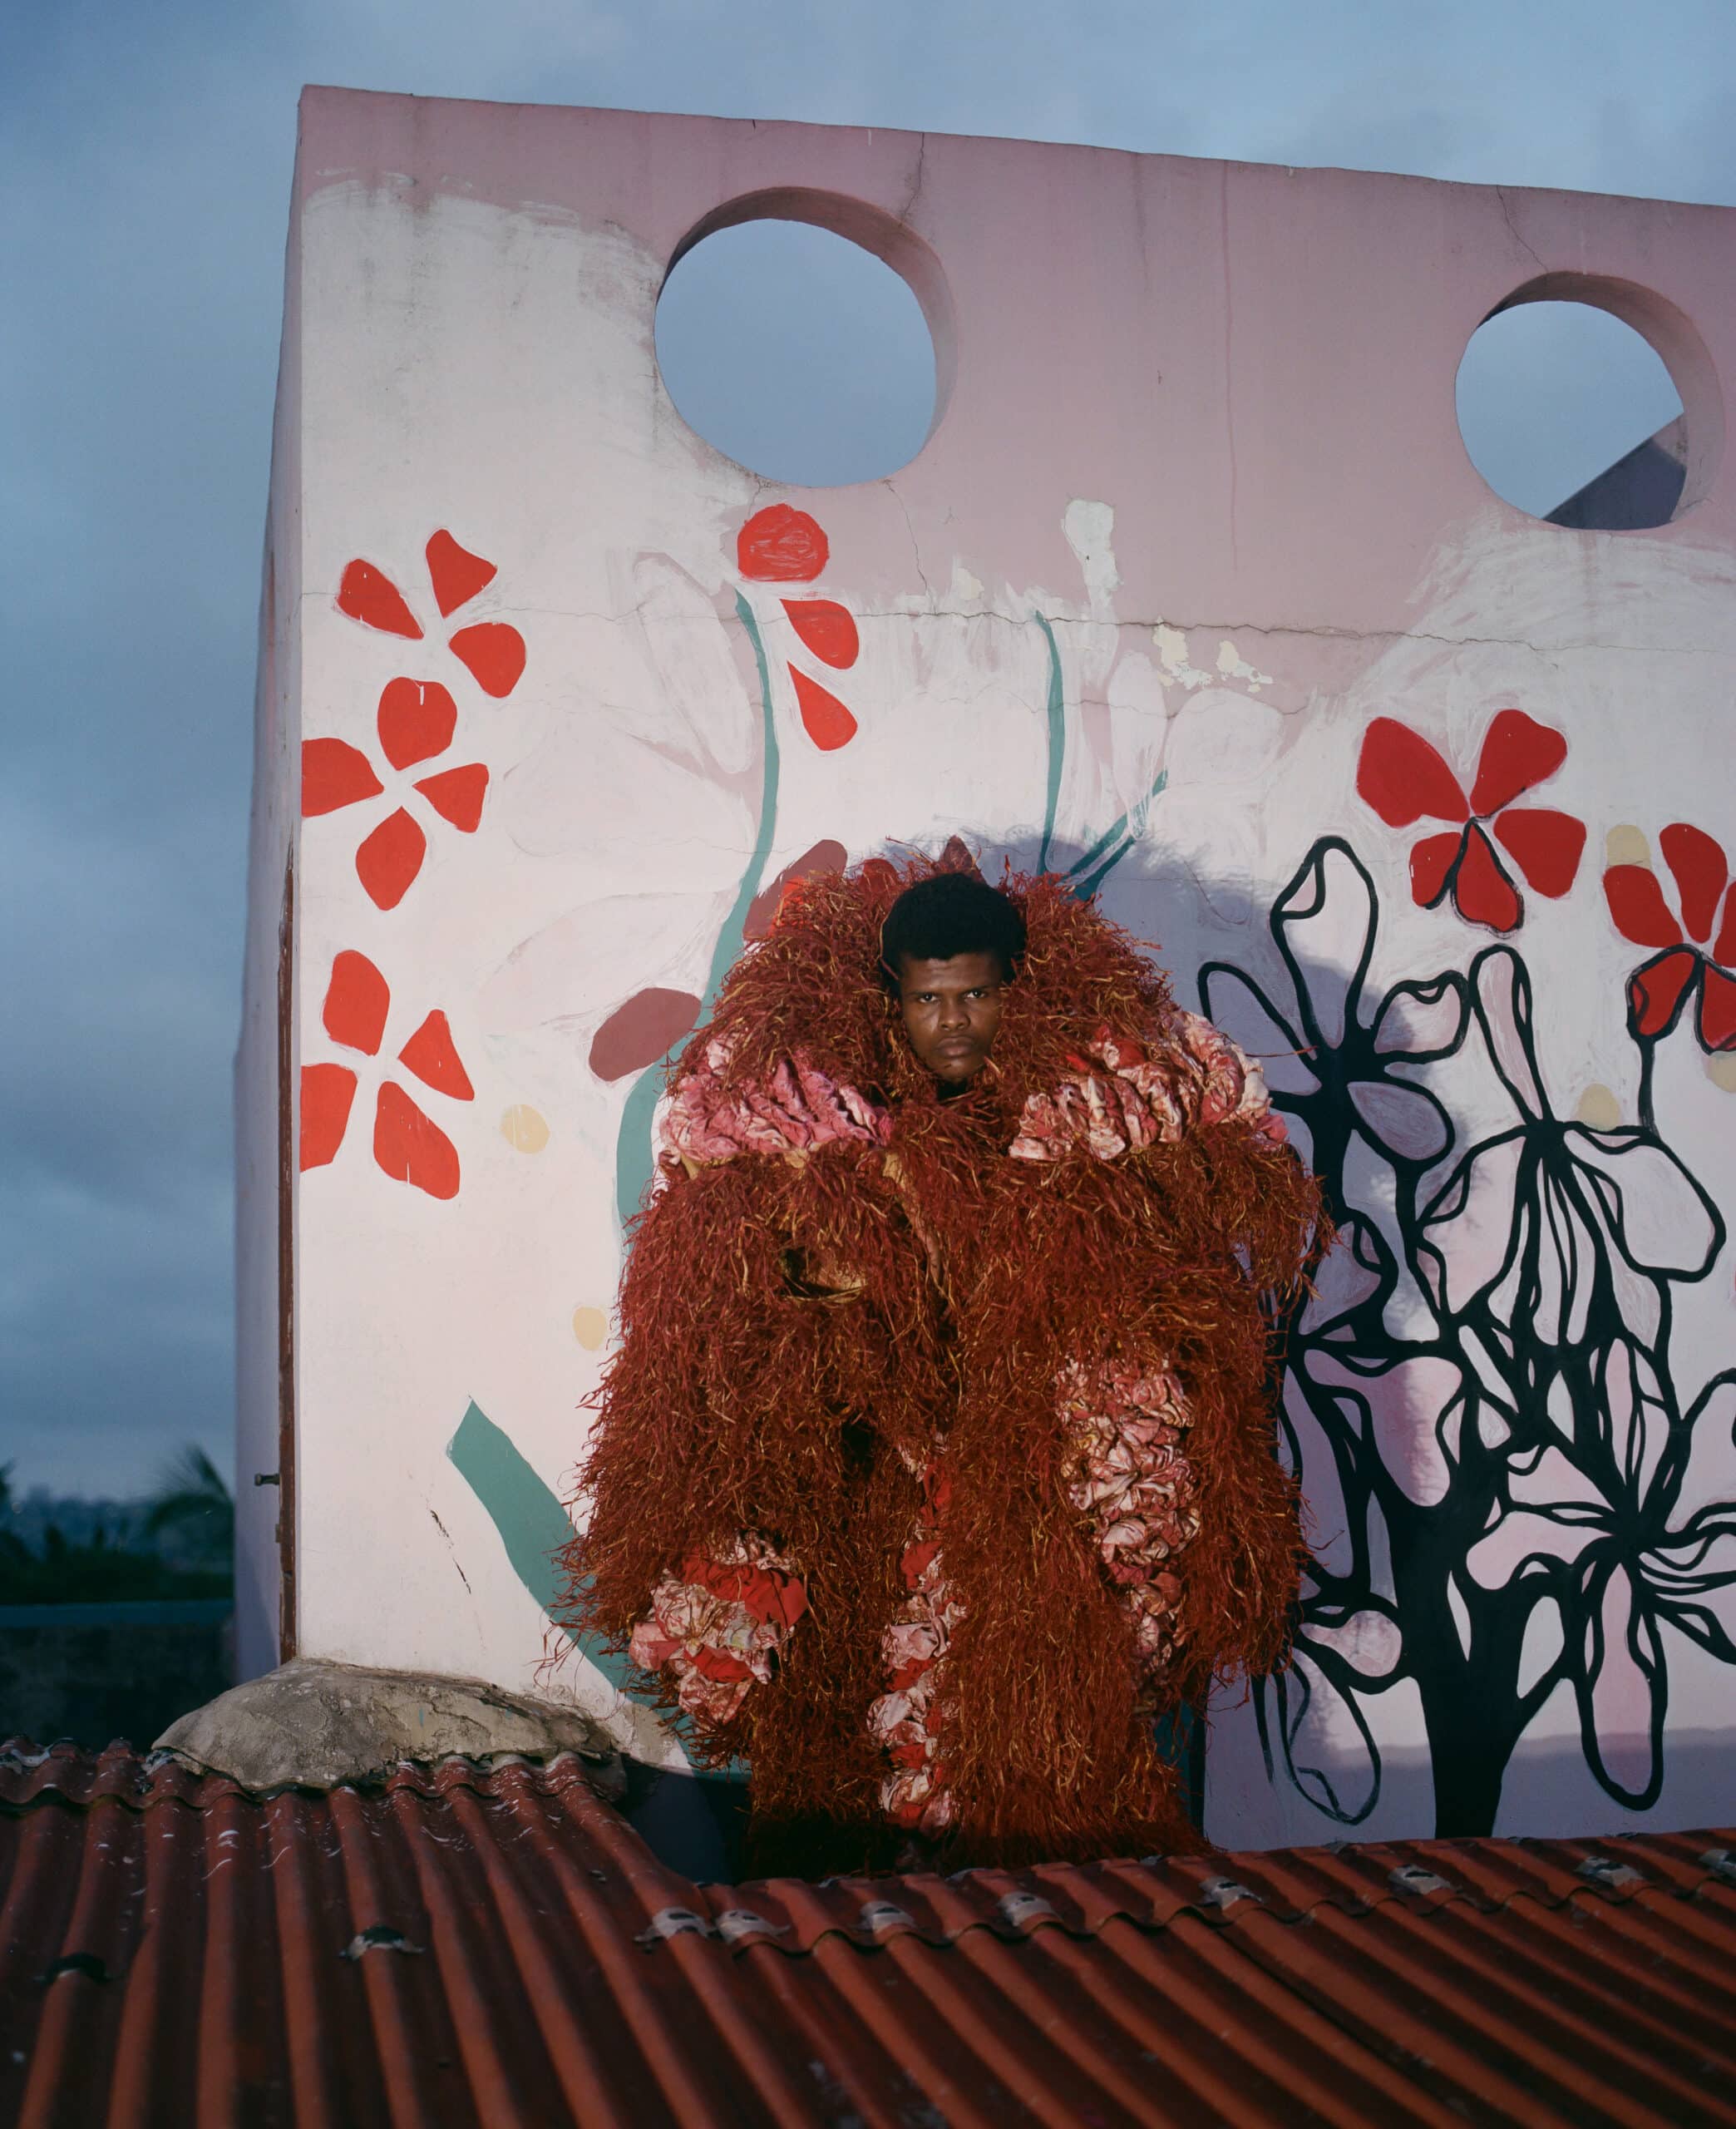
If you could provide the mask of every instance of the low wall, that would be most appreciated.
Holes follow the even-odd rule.
[[[66,1736],[89,1746],[101,1746],[118,1737],[147,1747],[174,1720],[234,1683],[233,1603],[221,1598],[147,1602],[0,1606],[0,1735],[22,1735],[45,1743]]]

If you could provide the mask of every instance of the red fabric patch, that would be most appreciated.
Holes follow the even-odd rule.
[[[370,898],[382,910],[396,907],[419,872],[427,845],[422,828],[402,808],[382,822],[359,846],[355,862],[357,873]]]
[[[1635,1034],[1654,1040],[1665,1033],[1672,1024],[1684,997],[1701,966],[1699,957],[1690,949],[1681,947],[1669,950],[1634,973],[1629,985],[1630,1013]]]
[[[752,900],[744,925],[744,939],[751,942],[767,936],[782,906],[786,892],[798,881],[815,872],[842,871],[848,863],[848,853],[842,844],[826,839],[814,845],[781,872],[774,881]]]
[[[343,1138],[358,1084],[356,1073],[338,1064],[317,1064],[302,1068],[299,1090],[299,1169],[303,1171],[329,1163],[335,1157]]]
[[[1566,894],[1575,881],[1586,838],[1586,825],[1575,818],[1551,809],[1516,808],[1502,812],[1492,825],[1495,835],[1518,865],[1527,882],[1540,893],[1554,898]]]
[[[1660,847],[1679,887],[1682,920],[1689,937],[1704,944],[1709,938],[1728,879],[1724,854],[1719,844],[1704,831],[1679,822],[1663,827],[1659,837]]]
[[[755,1619],[793,1628],[808,1607],[804,1585],[795,1577],[747,1563],[719,1563],[700,1553],[691,1553],[683,1558],[681,1572],[683,1581],[707,1589],[726,1602],[740,1602]]]
[[[456,729],[457,710],[451,694],[441,684],[397,677],[387,683],[379,699],[377,724],[382,748],[392,766],[401,770],[441,753],[450,744]]]
[[[518,630],[508,624],[478,623],[454,634],[449,648],[464,663],[484,692],[495,699],[505,698],[514,689],[522,674],[525,662],[525,647]]]
[[[706,1588],[713,1594],[732,1601],[739,1593],[739,1578],[745,1571],[741,1566],[725,1566],[712,1559],[708,1554],[695,1551],[684,1555],[680,1567],[680,1580],[684,1584]]]
[[[363,559],[351,560],[343,572],[337,602],[343,613],[372,628],[417,640],[423,633],[395,585],[382,571]]]
[[[1684,936],[1681,927],[1666,905],[1660,882],[1650,867],[1625,864],[1607,867],[1603,876],[1604,890],[1611,916],[1622,935],[1635,944],[1652,947],[1669,947],[1681,944]]]
[[[1502,933],[1518,926],[1523,911],[1517,892],[1496,857],[1492,846],[1480,825],[1473,822],[1466,832],[1465,848],[1454,881],[1454,901],[1462,916]]]
[[[386,1081],[378,1090],[372,1150],[378,1166],[392,1178],[408,1183],[436,1199],[448,1200],[456,1196],[461,1182],[457,1153],[448,1139],[394,1082]]]
[[[445,771],[417,781],[414,787],[447,822],[463,832],[473,832],[478,827],[490,778],[489,769],[481,763],[471,763]]]
[[[737,565],[742,576],[758,581],[806,581],[821,575],[829,558],[829,546],[823,531],[813,517],[786,504],[777,504],[756,512],[745,521],[737,537]]]
[[[790,1576],[768,1574],[763,1577],[763,1588],[745,1594],[743,1600],[754,1617],[764,1622],[777,1622],[792,1629],[806,1611],[807,1604],[805,1586],[800,1580]]]
[[[825,688],[792,664],[788,669],[794,682],[803,724],[813,743],[823,751],[833,751],[846,744],[857,731],[857,722],[849,709]]]
[[[389,985],[375,965],[361,953],[346,950],[335,956],[322,1012],[323,1025],[336,1042],[372,1056],[378,1052],[390,1005]]]
[[[497,566],[465,549],[443,528],[432,535],[425,551],[431,580],[440,615],[445,619],[480,592],[497,574]]]
[[[474,1099],[474,1090],[455,1047],[446,1014],[438,1010],[431,1012],[399,1052],[400,1061],[427,1084],[456,1099]]]
[[[654,1063],[692,1030],[699,1015],[700,999],[690,993],[653,986],[636,993],[602,1022],[592,1040],[589,1059],[590,1069],[600,1079],[609,1082]]]
[[[1457,776],[1433,746],[1398,720],[1381,716],[1373,720],[1364,737],[1355,785],[1359,794],[1390,827],[1403,827],[1424,817],[1462,822],[1470,812]]]
[[[737,1658],[707,1645],[702,1645],[696,1649],[691,1657],[693,1668],[703,1677],[721,1682],[735,1682],[749,1678],[752,1675],[747,1665]]]
[[[1445,892],[1450,872],[1465,840],[1463,832],[1447,832],[1425,837],[1412,848],[1409,862],[1413,899],[1419,906],[1433,906]]]
[[[1723,971],[1708,965],[1704,969],[1699,1018],[1699,1035],[1703,1046],[1713,1052],[1736,1050],[1736,981]]]
[[[1719,962],[1728,966],[1736,963],[1736,885],[1733,885],[1726,897],[1723,920],[1713,948],[1713,956]]]
[[[1484,738],[1470,803],[1472,813],[1485,816],[1504,808],[1525,791],[1551,775],[1566,757],[1567,742],[1564,734],[1540,724],[1517,709],[1506,709],[1497,714]]]
[[[786,613],[801,640],[811,654],[835,669],[846,669],[856,662],[861,645],[856,618],[841,605],[829,600],[786,600],[782,601]]]
[[[901,1573],[907,1587],[915,1590],[940,1553],[939,1539],[934,1539],[905,1547],[901,1558]]]
[[[358,749],[338,738],[318,738],[303,742],[301,809],[303,818],[314,818],[381,793],[383,788],[366,757]]]

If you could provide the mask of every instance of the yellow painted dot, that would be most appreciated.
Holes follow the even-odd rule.
[[[1605,861],[1610,865],[1626,864],[1650,867],[1651,854],[1648,839],[1641,829],[1633,824],[1621,824],[1610,829],[1605,837]]]
[[[608,1319],[604,1311],[591,1306],[581,1306],[574,1311],[572,1321],[573,1331],[579,1343],[588,1350],[595,1351],[600,1348],[607,1334]]]
[[[1706,1069],[1709,1078],[1724,1091],[1736,1093],[1736,1054],[1724,1052],[1714,1055],[1707,1060]]]
[[[515,1149],[528,1153],[540,1153],[546,1145],[550,1137],[549,1126],[541,1114],[535,1109],[525,1104],[518,1104],[506,1109],[501,1120],[501,1129],[503,1135]]]
[[[1586,1087],[1580,1098],[1576,1114],[1581,1122],[1595,1129],[1608,1130],[1618,1128],[1621,1121],[1620,1107],[1616,1096],[1610,1088],[1600,1083],[1594,1083]]]

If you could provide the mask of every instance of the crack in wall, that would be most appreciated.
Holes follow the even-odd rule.
[[[927,136],[925,131],[918,136],[915,164],[910,193],[898,213],[897,219],[901,225],[908,225],[920,195],[924,181]]]
[[[1339,624],[1211,619],[1187,620],[1161,615],[1147,618],[1071,615],[1050,611],[1047,618],[1058,629],[1130,630],[1146,633],[1161,626],[1182,632],[1271,639],[1311,639],[1347,643],[1418,643],[1451,648],[1487,647],[1524,650],[1543,659],[1571,655],[1614,653],[1660,659],[1730,657],[1729,645],[1576,639],[1541,643],[1522,636],[1453,635],[1417,629],[1359,629]],[[888,481],[910,532],[914,560],[930,603],[927,606],[880,608],[852,605],[849,610],[858,621],[896,620],[915,625],[939,620],[989,621],[1020,631],[1029,626],[1029,615],[992,606],[953,607],[935,603],[932,584],[923,569],[908,508]],[[616,625],[642,618],[646,627],[687,627],[704,618],[704,610],[646,615],[647,600],[615,610],[501,605],[498,614]],[[334,594],[307,591],[301,604],[331,605]]]
[[[1526,254],[1541,271],[1547,271],[1545,262],[1519,230],[1515,221],[1512,205],[1504,186],[1497,185],[1493,189],[1500,205],[1503,219],[1509,234],[1515,244]]]
[[[914,565],[930,603],[927,610],[930,614],[938,615],[949,612],[936,605],[934,587],[922,564],[919,544],[908,506],[898,491],[892,477],[886,477],[881,483],[898,506],[910,540]],[[859,618],[880,619],[892,617],[898,609],[873,612],[856,609]],[[963,618],[963,615],[954,610],[949,617]]]

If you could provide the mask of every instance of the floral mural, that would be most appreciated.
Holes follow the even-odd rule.
[[[1629,1026],[1645,1059],[1645,1098],[1650,1105],[1652,1045],[1669,1035],[1689,1008],[1700,1048],[1711,1054],[1736,1051],[1736,886],[1731,886],[1724,848],[1704,830],[1676,822],[1661,830],[1658,842],[1674,886],[1674,906],[1650,863],[1613,862],[1603,873],[1603,887],[1610,916],[1624,940],[1657,951],[1630,976],[1628,990]]]
[[[1719,743],[1736,647],[1736,550],[1717,493],[1640,533],[1539,524],[1492,498],[1452,434],[1452,337],[1546,271],[1651,292],[1718,354],[1719,240],[1671,207],[1226,166],[1202,185],[1055,151],[958,142],[928,159],[912,216],[909,141],[810,128],[800,178],[884,218],[888,259],[925,257],[939,417],[917,459],[885,480],[811,490],[759,478],[690,432],[658,372],[655,305],[682,230],[767,185],[768,136],[724,123],[314,100],[304,115],[264,595],[239,1119],[244,1455],[270,1470],[281,1419],[283,1084],[291,1097],[294,1378],[307,1558],[346,1563],[297,1583],[302,1652],[530,1683],[632,1218],[649,1183],[663,1072],[792,883],[904,838],[1055,872],[1157,947],[1176,992],[1259,1057],[1290,1136],[1324,1177],[1343,1236],[1294,1323],[1280,1438],[1310,1501],[1315,1558],[1293,1667],[1174,1742],[1204,1774],[1208,1830],[1227,1843],[1447,1832],[1706,1818],[1736,1699],[1736,844]],[[777,1533],[715,1586],[672,1559],[663,1627],[710,1692],[740,1680],[699,1656],[718,1636],[751,1673],[788,1631]],[[1185,1579],[1188,1432],[1166,1417],[1082,1398],[1076,1514],[1132,1473]],[[940,1807],[918,1718],[944,1682],[946,1587],[913,1556],[886,1717],[913,1810]],[[666,1743],[603,1650],[560,1677],[653,1760]],[[1071,314],[1116,314],[1088,351],[1006,331],[1038,276]],[[255,1516],[243,1662],[275,1660],[270,1518]],[[1388,358],[1344,383],[1344,290],[1381,317]],[[1715,472],[1716,397],[1684,410],[1695,484]],[[1127,1534],[1105,1558],[1157,1601],[1170,1569]],[[1076,184],[1096,234],[1082,247],[1049,210]],[[1306,271],[1270,270],[1305,228]]]
[[[1558,1113],[1536,1052],[1531,971],[1514,943],[1371,990],[1381,915],[1374,876],[1347,840],[1321,837],[1266,914],[1283,985],[1215,961],[1199,976],[1203,1010],[1269,1064],[1277,1105],[1327,1184],[1343,1240],[1290,1326],[1283,1450],[1302,1475],[1321,1539],[1291,1669],[1256,1686],[1256,1715],[1270,1772],[1340,1825],[1362,1824],[1382,1795],[1382,1697],[1415,1692],[1433,1753],[1438,1830],[1467,1834],[1494,1825],[1507,1763],[1551,1694],[1572,1692],[1587,1766],[1613,1800],[1642,1810],[1660,1793],[1673,1633],[1736,1662],[1723,1604],[1736,1588],[1736,1504],[1690,1497],[1695,1442],[1719,1425],[1736,1368],[1681,1387],[1671,1340],[1676,1294],[1708,1278],[1726,1239],[1714,1202],[1658,1131],[1649,1095],[1650,1053],[1688,1014],[1704,1050],[1736,1047],[1729,1008],[1736,890],[1714,839],[1680,823],[1658,836],[1672,890],[1645,863],[1610,863],[1601,886],[1617,931],[1652,955],[1629,979],[1629,1035],[1642,1053],[1640,1119],[1603,1129]],[[595,1023],[587,1061],[599,1082],[627,1081],[614,1162],[618,1216],[624,1225],[651,1177],[650,1126],[665,1062],[700,1021],[733,957],[767,928],[790,881],[847,860],[843,845],[823,839],[767,879],[778,822],[783,718],[823,754],[848,745],[857,719],[795,657],[776,686],[760,599],[776,600],[804,659],[846,672],[860,656],[859,623],[840,598],[785,596],[828,569],[830,542],[811,515],[781,504],[750,515],[737,534],[732,612],[758,679],[752,847],[709,947],[704,990],[645,982]],[[1560,901],[1579,881],[1586,825],[1535,795],[1569,766],[1566,738],[1517,707],[1490,718],[1467,779],[1410,724],[1377,715],[1357,747],[1355,792],[1388,828],[1441,822],[1403,853],[1410,901],[1514,941],[1525,925],[1524,889]],[[693,1692],[733,1692],[793,1623],[754,1594],[780,1563],[771,1554],[716,1590],[673,1576],[660,1631],[692,1647]],[[393,1079],[380,1087],[375,1156],[382,1168],[439,1195],[456,1184],[456,1154]],[[377,720],[380,757],[395,770],[421,766],[451,749],[456,722],[437,683],[390,686]],[[1039,861],[1061,863],[1058,805],[1082,729],[1055,628],[1040,610],[1048,751]],[[1077,834],[1065,869],[1078,893],[1097,894],[1143,839],[1168,773],[1161,767],[1140,798],[1103,829]],[[362,750],[313,742],[309,812],[336,811],[376,794],[379,778]],[[329,1160],[355,1091],[348,1067],[313,1066],[311,1145]],[[352,1003],[334,969],[332,1039],[374,1054],[383,1011]],[[906,1696],[933,1685],[945,1640],[932,1633],[909,1667]],[[703,743],[681,754],[689,774],[735,785]],[[463,1094],[405,1048],[399,1062],[450,1099]],[[914,1814],[935,1805],[915,1756],[905,1771]],[[374,588],[372,625],[400,618]],[[474,828],[488,783],[478,763],[475,785]]]
[[[461,1178],[458,1153],[449,1139],[395,1077],[381,1077],[377,1081],[372,1149],[376,1164],[385,1174],[441,1200],[456,1196]],[[377,1059],[382,1048],[392,1007],[391,988],[377,967],[359,951],[345,951],[334,958],[322,1008],[321,1025],[333,1044],[365,1059]],[[301,1075],[299,1163],[303,1172],[333,1163],[344,1139],[361,1077],[358,1065],[330,1061],[303,1064]],[[475,1092],[454,1043],[446,1013],[436,1009],[422,1018],[397,1053],[397,1062],[427,1088],[454,1102],[473,1101]]]
[[[461,716],[453,693],[441,680],[396,675],[381,690],[373,719],[375,753],[335,734],[304,739],[301,748],[300,815],[307,821],[365,808],[370,822],[353,849],[354,874],[377,911],[396,911],[422,872],[431,827],[473,837],[481,827],[491,772],[480,759],[430,767],[453,752]],[[438,1200],[455,1198],[461,1183],[460,1157],[450,1139],[394,1078],[377,1083],[372,1150],[378,1169]],[[387,978],[364,953],[346,950],[335,956],[322,1009],[323,1030],[335,1045],[369,1059],[379,1053],[392,999]],[[346,1137],[358,1084],[358,1068],[344,1062],[304,1063],[300,1074],[299,1166],[303,1172],[333,1163]],[[503,621],[479,621],[453,631],[446,646],[481,692],[497,700],[510,695],[524,674],[526,650],[518,629]],[[385,571],[359,557],[345,565],[335,603],[340,613],[371,630],[420,643],[425,632],[405,596]],[[429,589],[442,622],[469,604],[496,577],[496,566],[437,529],[424,547]],[[397,1054],[398,1062],[429,1089],[460,1102],[475,1099],[443,1010],[425,1017]]]
[[[1280,991],[1222,962],[1201,971],[1203,1007],[1253,1050],[1295,1060],[1273,1091],[1326,1185],[1342,1238],[1313,1298],[1290,1324],[1285,1440],[1325,1543],[1319,1546],[1292,1670],[1255,1687],[1269,1769],[1341,1825],[1364,1822],[1380,1799],[1383,1771],[1376,1703],[1403,1685],[1418,1696],[1431,1754],[1438,1832],[1467,1835],[1492,1830],[1508,1761],[1552,1693],[1572,1692],[1586,1766],[1610,1798],[1638,1811],[1661,1792],[1673,1634],[1736,1663],[1736,1502],[1695,1497],[1696,1450],[1728,1435],[1734,1367],[1681,1386],[1672,1336],[1678,1292],[1709,1277],[1727,1238],[1717,1206],[1652,1120],[1598,1130],[1557,1113],[1537,1057],[1531,969],[1514,946],[1487,946],[1470,964],[1369,990],[1381,914],[1374,878],[1346,841],[1318,841],[1273,906],[1269,927],[1287,980]],[[1507,1113],[1505,1123],[1468,1143],[1431,1079],[1450,1060],[1470,1062]],[[1349,971],[1313,948],[1310,934],[1345,935],[1360,941]]]
[[[1500,933],[1513,931],[1522,921],[1523,902],[1494,844],[1498,842],[1531,887],[1551,898],[1566,895],[1576,878],[1586,836],[1583,823],[1568,813],[1516,802],[1559,770],[1567,754],[1566,738],[1515,708],[1498,711],[1485,735],[1469,797],[1457,774],[1429,742],[1397,719],[1376,717],[1364,736],[1357,778],[1358,792],[1389,827],[1407,827],[1426,818],[1456,824],[1419,839],[1408,852],[1412,894],[1418,905],[1432,908],[1449,898],[1460,916]]]

